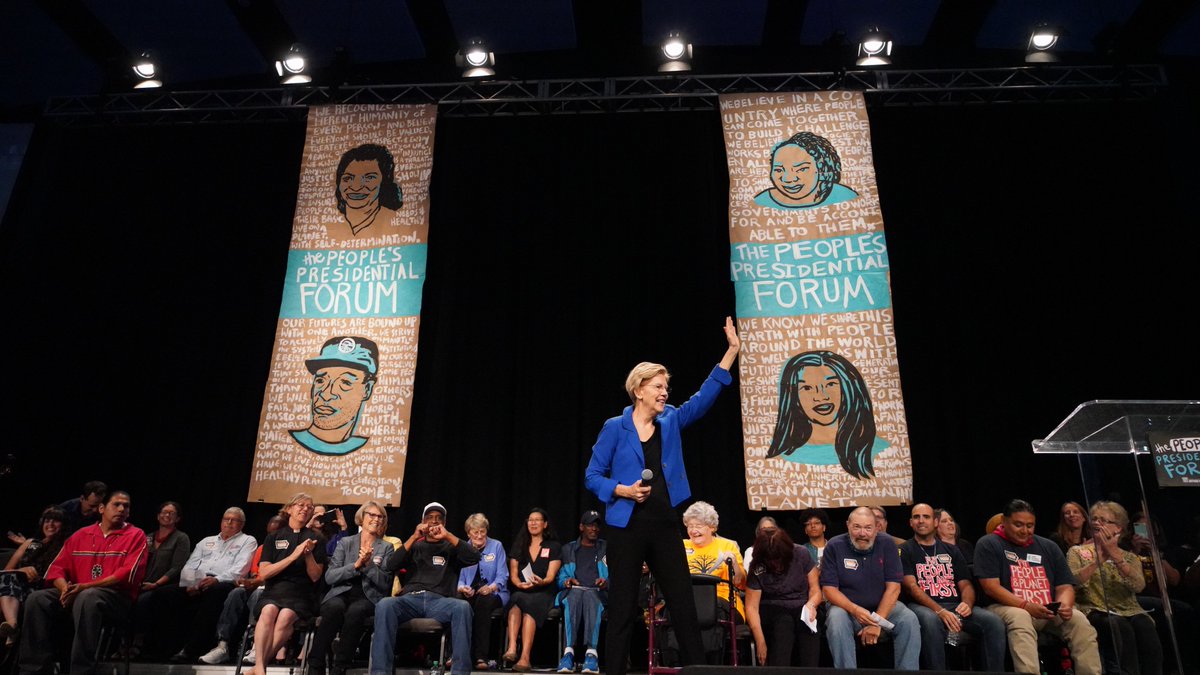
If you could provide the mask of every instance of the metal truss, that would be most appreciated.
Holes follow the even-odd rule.
[[[340,104],[424,103],[438,105],[441,116],[469,117],[716,110],[720,94],[773,93],[845,89],[863,91],[870,106],[912,106],[1148,99],[1169,85],[1162,65],[1094,66],[1043,65],[1034,67],[971,69],[907,70],[893,69],[806,73],[710,75],[659,75],[643,77],[510,81],[467,81],[450,83],[337,87],[320,86],[238,90],[176,91],[157,90],[49,99],[43,116],[70,125],[114,124],[152,124],[285,121],[302,118],[310,106]]]

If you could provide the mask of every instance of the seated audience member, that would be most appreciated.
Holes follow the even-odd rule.
[[[1136,594],[1145,584],[1140,562],[1135,554],[1118,547],[1121,534],[1128,526],[1128,514],[1118,503],[1098,500],[1090,509],[1092,538],[1070,548],[1067,554],[1068,567],[1078,580],[1077,607],[1095,628],[1103,651],[1116,657],[1120,663],[1120,671],[1130,675],[1158,675],[1162,673],[1163,654],[1153,619],[1138,604]]]
[[[253,551],[248,572],[245,576],[234,580],[235,586],[226,597],[216,624],[216,632],[217,646],[199,658],[202,663],[213,665],[225,663],[236,649],[231,650],[231,646],[244,631],[248,618],[257,607],[263,591],[263,581],[258,575],[263,548],[261,544]],[[276,514],[269,519],[266,528],[266,533],[268,537],[288,522],[283,516]]]
[[[406,541],[385,562],[384,571],[394,573],[403,567],[408,569],[409,577],[399,596],[385,598],[376,606],[370,662],[372,675],[392,675],[395,643],[398,626],[414,618],[426,618],[449,624],[452,647],[452,675],[467,675],[471,670],[471,610],[467,602],[455,596],[456,582],[462,568],[479,563],[479,554],[469,542],[459,538],[445,528],[446,509],[441,503],[431,502],[424,507],[421,521]]]
[[[894,665],[897,670],[917,670],[921,645],[920,627],[916,616],[899,600],[903,570],[894,542],[889,535],[876,533],[877,518],[870,507],[858,507],[851,512],[847,522],[848,532],[830,539],[823,555],[820,570],[821,591],[830,604],[826,627],[826,635],[836,669],[853,669],[857,668],[856,641],[867,646],[879,643],[882,633],[887,630],[893,642]]]
[[[746,595],[746,619],[756,644],[758,661],[764,665],[786,667],[791,666],[814,667],[818,665],[820,647],[818,634],[805,623],[806,618],[815,626],[818,607],[822,601],[819,583],[819,570],[808,551],[803,546],[795,544],[783,529],[767,528],[759,532],[753,545],[758,554],[749,565]],[[798,657],[795,663],[792,658],[794,647]]]
[[[557,585],[557,575],[562,563],[561,547],[547,514],[543,509],[533,508],[529,514],[524,528],[519,531],[508,552],[509,580],[514,589],[510,595],[507,617],[507,642],[503,660],[506,664],[514,662],[513,669],[519,672],[531,671],[530,655],[537,629],[543,624],[554,601]],[[520,637],[521,656],[517,658],[518,633]]]
[[[54,587],[33,592],[27,597],[20,642],[18,671],[22,673],[51,673],[54,667],[54,635],[62,622],[73,621],[74,627],[69,671],[74,675],[90,675],[98,672],[96,656],[102,625],[107,621],[123,622],[128,618],[145,573],[147,545],[145,532],[127,522],[131,498],[125,491],[110,491],[100,506],[100,523],[82,528],[66,540],[59,554],[48,568],[44,579]]]
[[[754,535],[756,540],[762,532],[778,529],[778,523],[773,517],[767,516],[761,517],[756,525]],[[752,563],[754,548],[753,544],[747,547],[743,554],[744,568],[748,572]]]
[[[147,536],[148,558],[146,575],[134,608],[134,646],[135,654],[142,649],[144,636],[151,631],[154,613],[153,606],[158,603],[159,589],[164,589],[168,592],[178,585],[180,574],[191,550],[190,537],[176,527],[181,519],[180,506],[177,502],[169,501],[161,504],[156,516],[158,528]],[[162,645],[150,641],[147,657],[154,659],[164,656]]]
[[[565,646],[557,672],[564,673],[574,672],[574,644],[581,639],[586,649],[582,672],[592,674],[598,673],[598,644],[601,619],[607,600],[608,569],[606,560],[607,544],[600,537],[600,513],[591,509],[582,515],[579,524],[580,538],[564,545],[562,551],[562,565],[557,575],[558,586],[561,590],[557,596],[563,607]]]
[[[0,575],[0,609],[4,619],[0,626],[0,649],[10,648],[15,642],[14,638],[18,631],[21,604],[32,591],[42,588],[47,569],[58,554],[67,536],[64,528],[65,514],[58,506],[50,506],[43,511],[39,520],[41,537],[18,537],[12,539],[19,546],[9,559]]]
[[[871,506],[870,509],[875,519],[876,530],[876,536],[885,535],[893,540],[897,548],[904,543],[905,539],[891,535],[887,532],[888,522],[886,512],[884,508],[880,506]]]
[[[723,580],[716,588],[719,615],[729,612],[729,599],[731,592],[729,584],[730,577],[728,561],[732,561],[733,577],[733,586],[740,590],[746,587],[746,577],[739,546],[735,541],[715,535],[719,525],[719,515],[713,506],[707,502],[697,501],[686,509],[682,518],[689,538],[683,541],[689,569],[692,574],[706,574],[716,576]],[[737,592],[733,592],[735,604],[735,621],[744,622],[745,611],[741,597]],[[706,651],[712,651],[713,645],[706,640]]]
[[[1092,532],[1089,519],[1086,510],[1079,503],[1072,501],[1067,501],[1060,508],[1060,516],[1055,529],[1048,538],[1056,544],[1065,555],[1070,548],[1092,538]]]
[[[825,510],[820,508],[810,508],[801,513],[801,520],[804,524],[805,534],[808,540],[804,546],[819,567],[827,542],[826,535],[830,524],[829,517]]]
[[[322,577],[327,559],[321,536],[305,526],[312,517],[313,503],[311,496],[305,493],[297,493],[283,510],[288,519],[286,525],[267,537],[263,545],[263,552],[259,565],[259,575],[266,585],[257,609],[259,613],[254,633],[254,643],[256,658],[251,674],[265,675],[267,664],[280,648],[287,644],[298,621],[308,620],[315,616],[317,583]]]
[[[375,605],[390,594],[394,574],[385,571],[384,565],[394,551],[393,545],[382,540],[387,524],[387,515],[383,506],[374,500],[365,502],[357,511],[354,520],[360,527],[359,533],[341,538],[325,573],[325,579],[329,587],[320,607],[320,619],[309,657],[311,675],[324,675],[326,667],[326,654],[340,632],[341,638],[333,655],[332,672],[336,675],[344,675],[353,657],[358,644],[369,623],[373,622]]]
[[[947,544],[957,546],[969,565],[973,562],[974,547],[971,541],[960,536],[961,531],[956,521],[950,512],[944,509],[934,509],[933,514],[936,535],[939,540]]]
[[[105,483],[98,481],[89,481],[83,485],[80,497],[70,499],[59,504],[66,516],[65,526],[67,537],[84,526],[98,523],[100,518],[99,507],[106,496],[108,489]]]
[[[1170,550],[1168,538],[1156,520],[1151,520],[1139,512],[1133,517],[1133,528],[1124,540],[1125,548],[1138,555],[1146,585],[1138,594],[1138,604],[1156,618],[1156,624],[1162,644],[1170,645],[1170,633],[1153,553],[1156,548],[1161,552]],[[1176,667],[1173,649],[1167,649],[1164,655],[1167,661],[1163,668],[1168,671],[1173,669],[1183,672],[1200,672],[1200,642],[1189,637],[1200,633],[1200,618],[1195,607],[1178,596],[1182,589],[1183,575],[1169,555],[1159,553],[1162,567],[1162,580],[1166,587],[1179,648],[1183,662],[1183,667]],[[1153,543],[1149,536],[1151,528],[1154,535]]]
[[[474,670],[489,670],[492,666],[488,658],[491,653],[491,616],[493,612],[504,607],[509,600],[507,555],[502,544],[488,536],[489,522],[483,513],[474,513],[466,519],[465,526],[469,543],[481,558],[478,563],[462,568],[458,580],[458,593],[473,609],[472,637],[471,646]]]
[[[331,508],[325,507],[317,507],[323,511],[314,517],[318,523],[314,526],[310,524],[310,529],[320,532],[326,540],[326,548],[328,555],[332,556],[340,540],[349,535],[349,527],[342,508],[338,507]]]
[[[1007,628],[1010,654],[1017,672],[1041,673],[1037,650],[1037,633],[1045,630],[1060,635],[1068,643],[1077,675],[1100,675],[1101,670],[1096,631],[1082,614],[1075,611],[1075,580],[1060,549],[1052,541],[1034,534],[1036,518],[1032,505],[1016,498],[1008,503],[1003,512],[1003,520],[994,533],[984,537],[977,543],[974,571],[991,603],[988,608],[1003,620]]]
[[[214,642],[214,630],[229,594],[234,590],[236,581],[247,573],[257,546],[256,538],[243,532],[245,513],[240,507],[230,507],[223,513],[218,534],[204,538],[198,543],[181,570],[179,583],[155,608],[155,626],[164,628],[165,632],[184,635],[183,647],[170,659],[174,662],[191,663],[210,650]],[[189,616],[188,628],[182,626]]]
[[[915,537],[905,542],[900,550],[904,573],[903,587],[909,600],[906,604],[917,617],[921,628],[921,668],[940,671],[946,669],[945,644],[949,633],[966,632],[980,640],[986,670],[996,672],[1005,670],[1006,626],[1000,618],[986,609],[976,606],[975,591],[967,559],[957,546],[945,542],[936,535],[932,506],[919,503],[912,508],[910,522]]]

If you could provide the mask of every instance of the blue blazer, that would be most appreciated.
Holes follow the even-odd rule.
[[[506,553],[502,544],[498,541],[489,537],[483,549],[480,553],[480,562],[474,565],[463,567],[459,573],[457,587],[465,586],[470,587],[474,579],[477,567],[480,571],[480,575],[484,582],[490,584],[495,584],[499,587],[496,593],[504,606],[508,604],[509,594],[508,583],[509,573]]]
[[[586,470],[585,479],[587,488],[606,504],[605,521],[614,528],[627,526],[635,504],[633,500],[614,496],[614,491],[617,484],[631,485],[640,479],[645,461],[640,440],[632,418],[633,406],[625,407],[623,415],[607,419],[592,450],[592,457]],[[680,431],[700,418],[709,410],[723,388],[732,381],[730,372],[716,365],[697,392],[679,407],[668,405],[657,418],[660,428],[662,447],[662,469],[671,505],[676,506],[692,496],[683,462]]]

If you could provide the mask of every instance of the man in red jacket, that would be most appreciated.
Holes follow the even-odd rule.
[[[122,491],[113,491],[107,495],[100,509],[101,522],[81,528],[70,537],[48,569],[44,580],[54,586],[33,593],[27,598],[19,654],[19,673],[26,674],[54,672],[53,632],[57,623],[71,617],[75,631],[72,647],[70,672],[75,675],[89,675],[98,671],[95,656],[101,628],[105,621],[126,621],[146,571],[147,546],[145,532],[127,522],[130,509],[130,495]]]

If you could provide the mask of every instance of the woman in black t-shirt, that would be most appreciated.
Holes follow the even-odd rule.
[[[512,669],[523,673],[531,669],[530,656],[536,631],[544,621],[553,603],[557,587],[556,580],[561,564],[561,547],[550,525],[548,515],[543,509],[535,508],[530,511],[525,527],[518,534],[508,553],[509,580],[513,590],[508,604],[507,627],[507,645],[503,660],[507,663],[516,662]],[[521,652],[519,660],[515,652],[520,632]]]

